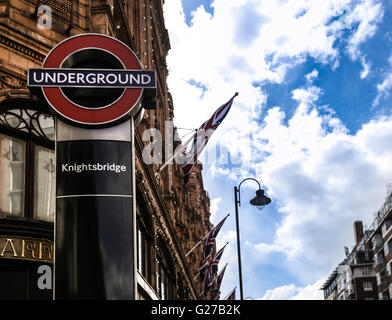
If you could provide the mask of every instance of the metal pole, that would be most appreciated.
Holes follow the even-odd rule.
[[[132,158],[131,162],[132,178],[132,208],[133,216],[132,214],[133,224],[133,280],[134,300],[139,300],[138,287],[138,281],[137,254],[138,250],[137,243],[138,245],[137,238],[137,213],[136,209],[137,205],[136,192],[136,171],[135,136],[135,120],[132,116],[130,120],[130,124],[131,150],[131,154]]]
[[[243,300],[243,294],[242,275],[241,256],[240,246],[240,242],[239,223],[238,204],[238,196],[239,190],[235,185],[234,190],[235,204],[236,224],[237,241],[238,261],[239,275],[240,295],[240,299]]]

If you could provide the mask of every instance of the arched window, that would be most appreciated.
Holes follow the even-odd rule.
[[[18,104],[12,103],[7,107],[3,103],[0,107],[0,214],[4,216],[53,222],[55,209],[55,166],[54,139],[54,121],[51,116],[36,109],[27,101],[23,101]]]

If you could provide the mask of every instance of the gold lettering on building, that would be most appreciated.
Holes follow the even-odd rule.
[[[2,251],[0,255],[1,256],[3,257],[6,252],[12,253],[14,257],[17,257],[17,255],[13,242],[15,241],[12,239],[7,238],[4,246]],[[10,245],[10,249],[7,249],[8,245],[9,243]],[[10,250],[11,249],[13,250]]]
[[[53,255],[52,257],[53,249],[53,245],[51,244],[46,243],[42,243],[42,247],[41,258],[42,260],[42,253],[44,254],[44,258],[47,257],[47,260],[52,261],[53,261]]]
[[[26,241],[26,245],[25,250],[30,253],[31,258],[33,259],[37,258],[35,256],[35,251],[36,243],[33,241]]]
[[[25,240],[22,240],[22,248],[21,257],[24,258],[25,258]]]
[[[20,259],[42,261],[49,262],[53,262],[53,244],[50,240],[42,239],[24,238],[24,239],[13,237],[0,237],[0,258],[5,258]]]

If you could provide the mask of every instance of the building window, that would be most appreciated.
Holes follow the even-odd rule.
[[[362,274],[365,275],[370,275],[372,270],[370,267],[365,267],[364,269],[363,267]]]
[[[375,265],[377,266],[381,265],[385,263],[385,259],[383,251],[381,252],[379,252],[375,257]]]
[[[386,220],[382,225],[382,234],[384,237],[387,232],[388,232],[392,225],[392,220]]]
[[[145,211],[141,212],[139,205],[137,207],[137,214],[138,218],[137,225],[137,267],[140,274],[151,284],[152,282],[152,265],[151,260],[152,245],[151,224],[149,220]]]
[[[34,218],[38,220],[53,221],[55,212],[55,197],[54,197],[56,185],[55,184],[55,156],[54,151],[44,147],[36,146],[35,151],[34,190]]]
[[[26,148],[26,143],[23,141],[0,133],[0,211],[6,214],[16,216],[23,216],[24,210],[24,196],[26,158],[25,152]]]
[[[55,211],[55,158],[53,136],[54,138],[54,120],[49,116],[35,111],[24,109],[13,109],[0,114],[0,213],[7,216],[53,222]]]
[[[139,225],[138,232],[138,270],[145,278],[149,282],[151,282],[151,271],[150,256],[149,247],[150,247],[146,232],[144,228],[140,226]]]
[[[169,300],[174,298],[174,273],[173,268],[167,253],[161,245],[158,251],[158,257],[157,280],[158,293],[162,300]]]
[[[387,255],[392,252],[392,240],[388,241],[388,242],[386,246],[385,255]]]
[[[377,233],[376,235],[375,233],[373,240],[372,239],[373,246],[373,250],[377,251],[382,245],[383,243],[383,241],[381,233]]]
[[[373,291],[373,286],[372,282],[365,282],[364,281],[363,286],[364,291]]]

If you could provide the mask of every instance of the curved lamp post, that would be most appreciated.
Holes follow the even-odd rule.
[[[239,221],[238,208],[241,204],[240,199],[240,188],[242,183],[248,180],[252,180],[256,182],[259,188],[256,192],[256,196],[249,202],[258,209],[263,210],[265,206],[271,202],[271,199],[264,195],[264,190],[261,189],[261,185],[256,179],[252,178],[246,178],[239,184],[238,189],[236,185],[234,188],[235,207],[236,219],[237,246],[238,258],[239,275],[240,293],[240,299],[243,300],[243,293],[242,276],[241,257],[240,244]]]

